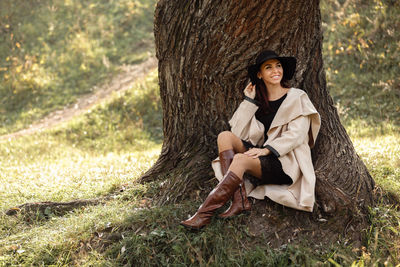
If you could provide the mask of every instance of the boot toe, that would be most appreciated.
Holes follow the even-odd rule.
[[[211,221],[211,216],[209,217],[203,217],[198,214],[195,214],[195,215],[188,219],[184,221],[180,222],[180,225],[193,230],[199,230],[210,223]]]

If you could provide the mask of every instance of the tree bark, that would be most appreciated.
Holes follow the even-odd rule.
[[[375,185],[365,166],[356,153],[350,139],[340,122],[337,111],[326,87],[325,73],[323,69],[321,19],[318,0],[255,1],[249,0],[234,1],[208,0],[174,1],[160,0],[156,6],[154,31],[156,44],[156,54],[159,61],[159,80],[163,111],[163,121],[164,139],[161,156],[155,165],[142,177],[142,181],[162,181],[162,189],[160,193],[160,203],[174,202],[187,197],[192,197],[213,174],[209,163],[217,154],[216,138],[219,132],[229,129],[228,121],[243,98],[243,89],[248,82],[246,68],[259,52],[265,49],[275,50],[280,55],[295,56],[297,60],[297,70],[291,85],[306,91],[320,114],[322,122],[321,130],[315,147],[312,152],[317,179],[316,192],[318,209],[329,214],[345,210],[356,211],[373,203],[372,192]]]

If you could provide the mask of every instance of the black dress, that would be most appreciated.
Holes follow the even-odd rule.
[[[261,179],[250,177],[250,182],[256,186],[266,184],[292,184],[293,182],[291,178],[283,172],[282,166],[278,158],[271,152],[268,156],[262,156],[258,157],[260,161],[261,165],[262,175]],[[286,97],[286,94],[279,99],[273,101],[269,101],[269,105],[272,111],[267,114],[259,108],[255,114],[256,119],[262,123],[265,127],[264,138],[264,143],[268,138],[267,133],[274,118],[278,109]],[[259,148],[265,148],[260,146],[254,146],[249,142],[242,140],[243,143],[247,150],[254,147]]]

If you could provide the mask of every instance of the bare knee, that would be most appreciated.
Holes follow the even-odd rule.
[[[246,151],[246,149],[242,142],[240,138],[239,138],[233,133],[229,131],[222,131],[218,136],[217,142],[218,144],[218,148],[219,152],[226,151],[224,150],[232,149],[236,152],[242,152]]]
[[[221,149],[222,148],[226,149],[228,146],[229,148],[231,147],[233,148],[234,139],[234,135],[232,132],[228,131],[224,131],[220,133],[219,134],[217,140],[218,147]]]
[[[232,140],[233,133],[229,131],[224,131],[220,133],[219,134],[217,140],[218,143],[230,140],[231,138]]]
[[[242,153],[237,153],[236,155],[235,153],[232,163],[233,164],[237,167],[243,168],[245,171],[247,168],[247,166],[249,162],[250,157]]]
[[[236,153],[234,157],[232,162],[230,166],[230,170],[235,172],[235,173],[243,175],[243,173],[247,172],[255,176],[260,178],[261,176],[261,166],[259,160],[253,158],[246,155],[242,153]]]

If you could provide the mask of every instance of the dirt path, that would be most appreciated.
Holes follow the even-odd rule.
[[[98,87],[93,88],[94,93],[92,94],[81,97],[78,101],[73,104],[68,106],[61,110],[56,110],[37,122],[31,124],[28,128],[6,135],[0,136],[0,140],[8,139],[31,134],[42,131],[69,120],[75,116],[82,114],[96,104],[110,96],[112,92],[122,92],[130,88],[135,81],[143,77],[151,70],[157,67],[157,59],[153,57],[140,64],[127,66],[122,67],[122,72],[107,83],[98,88]]]

